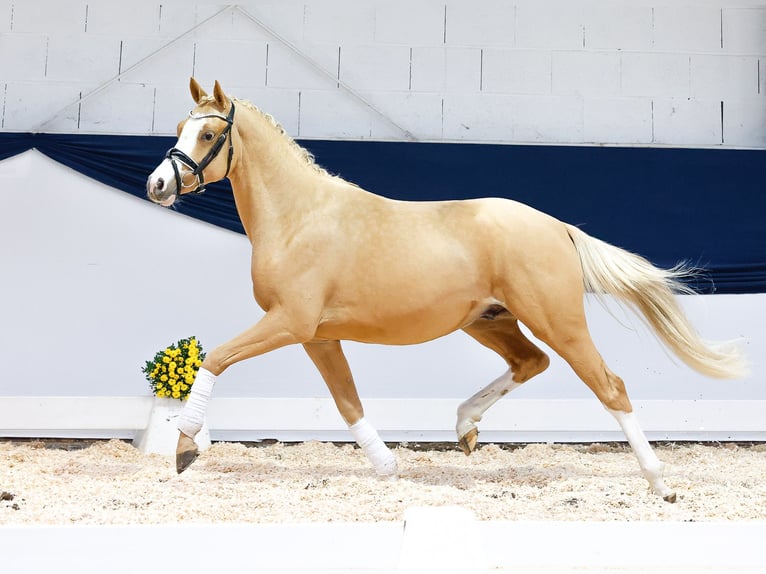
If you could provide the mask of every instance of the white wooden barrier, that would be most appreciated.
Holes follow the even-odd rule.
[[[130,438],[147,426],[153,399],[148,396],[136,397],[0,397],[0,437]],[[331,399],[313,398],[215,398],[210,403],[208,422],[212,440],[251,441],[275,439],[284,441],[321,440],[347,441],[351,438]],[[613,419],[596,400],[580,399],[557,400],[509,398],[498,403],[488,411],[479,426],[481,442],[567,442],[622,441],[624,437]],[[766,441],[766,400],[636,400],[634,406],[650,440],[749,441]],[[369,399],[364,402],[367,417],[387,441],[432,442],[455,441],[455,415],[460,399]]]

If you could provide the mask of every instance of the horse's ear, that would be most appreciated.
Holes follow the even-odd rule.
[[[228,99],[223,90],[219,82],[216,79],[213,92],[214,98],[217,104],[222,110],[226,109],[228,103]]]
[[[195,103],[200,104],[203,98],[207,97],[207,93],[201,87],[194,77],[191,77],[189,86],[191,95]]]

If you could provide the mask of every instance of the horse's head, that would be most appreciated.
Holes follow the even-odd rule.
[[[172,205],[179,196],[185,193],[200,193],[204,191],[205,183],[217,181],[227,177],[233,156],[232,129],[235,109],[234,104],[224,93],[219,83],[215,82],[213,96],[208,96],[195,79],[191,77],[190,86],[191,95],[197,105],[178,126],[178,139],[176,145],[168,151],[164,159],[147,180],[147,194],[151,200],[166,207]]]

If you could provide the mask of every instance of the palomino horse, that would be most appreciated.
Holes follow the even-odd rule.
[[[673,293],[686,291],[679,282],[684,269],[660,270],[637,256],[586,235],[583,231],[518,202],[494,198],[460,201],[422,202],[395,201],[373,194],[326,172],[268,116],[246,102],[228,98],[217,81],[210,97],[192,77],[189,90],[197,106],[179,125],[179,141],[147,180],[148,198],[167,207],[181,194],[202,191],[205,182],[230,178],[239,215],[252,246],[253,295],[266,314],[252,327],[207,354],[180,419],[176,464],[179,474],[190,465],[199,453],[193,439],[201,427],[216,377],[234,363],[292,344],[302,344],[324,379],[346,424],[380,476],[392,476],[398,471],[395,458],[366,419],[340,340],[399,345],[423,343],[460,329],[506,359],[508,371],[458,407],[457,438],[466,455],[475,448],[481,416],[497,400],[547,368],[550,359],[520,331],[519,322],[563,357],[620,424],[652,489],[666,500],[675,501],[675,494],[663,483],[663,468],[638,424],[622,380],[606,366],[589,335],[584,310],[584,292],[613,295],[640,311],[663,342],[690,367],[706,375],[723,378],[742,376],[746,367],[738,350],[727,344],[712,345],[701,340],[678,306]]]

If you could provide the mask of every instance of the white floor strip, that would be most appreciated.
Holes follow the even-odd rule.
[[[659,573],[752,574],[766,572],[766,555],[761,548],[766,535],[766,522],[743,523],[599,522],[477,522],[458,509],[415,509],[407,512],[407,523],[351,523],[271,525],[57,526],[26,527],[0,526],[0,571],[21,574],[55,571],[59,574],[120,574],[171,571],[189,574],[217,572],[238,573],[393,574],[459,571],[464,574],[524,572],[553,574],[605,572],[631,574],[639,572]]]

